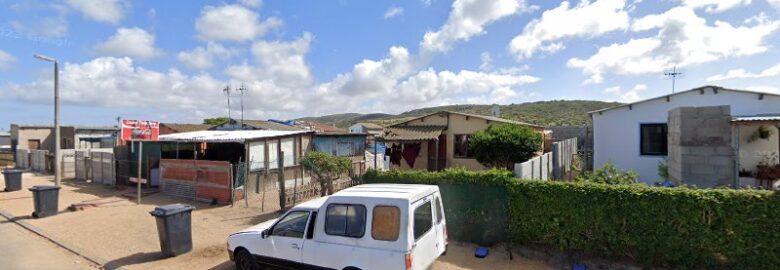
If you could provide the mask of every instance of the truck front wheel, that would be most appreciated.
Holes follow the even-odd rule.
[[[237,249],[234,255],[235,259],[236,269],[241,270],[260,270],[259,266],[255,259],[246,249],[241,248]]]

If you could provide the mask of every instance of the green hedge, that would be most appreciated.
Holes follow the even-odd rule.
[[[503,216],[508,219],[506,227],[493,229],[506,231],[506,238],[500,240],[523,244],[540,244],[563,250],[579,251],[602,257],[627,257],[645,265],[686,268],[775,269],[780,269],[780,194],[767,191],[716,189],[660,188],[641,185],[614,185],[513,180],[511,173],[502,171],[468,172],[461,170],[449,170],[441,173],[415,172],[371,172],[364,177],[368,183],[419,183],[453,187],[442,190],[450,231],[457,230],[456,226],[468,226],[469,230],[463,234],[480,240],[474,232],[492,226],[504,226],[494,222],[478,222],[482,220],[500,220]],[[481,189],[505,191],[505,195],[480,192]],[[471,215],[479,224],[463,223]],[[498,209],[506,209],[506,213],[490,211],[491,207]],[[460,215],[464,217],[454,223],[451,217]],[[479,242],[459,236],[456,240]],[[503,207],[500,200],[507,200]],[[452,190],[462,191],[454,195]],[[473,214],[482,211],[482,216]],[[463,200],[457,204],[452,200]]]
[[[507,190],[507,186],[514,181],[513,174],[507,171],[495,170],[480,172],[474,172],[461,169],[449,169],[442,172],[434,173],[419,171],[397,171],[383,172],[369,171],[363,178],[365,183],[396,183],[419,184],[435,184],[439,186],[442,196],[447,222],[448,235],[451,239],[485,245],[490,245],[506,241],[509,216]]]

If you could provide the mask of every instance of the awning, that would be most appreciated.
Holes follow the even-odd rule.
[[[736,116],[732,118],[731,122],[733,123],[737,123],[760,122],[776,122],[774,123],[780,122],[780,114],[764,114],[760,115],[740,116]]]
[[[411,141],[434,140],[438,139],[438,138],[446,128],[446,126],[398,126],[386,128],[384,138],[385,141]]]

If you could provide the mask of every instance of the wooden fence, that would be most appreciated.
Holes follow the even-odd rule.
[[[570,175],[572,166],[577,154],[577,138],[572,138],[560,141],[552,144],[551,151],[542,155],[522,163],[515,164],[514,171],[516,177],[525,179],[542,180],[561,180]]]

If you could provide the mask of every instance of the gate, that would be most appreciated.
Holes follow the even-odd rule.
[[[90,161],[91,173],[93,183],[101,183],[107,185],[115,185],[115,180],[114,157],[113,153],[97,152],[91,152],[91,157]]]
[[[81,150],[76,150],[74,160],[75,166],[75,179],[80,180],[85,180],[89,179],[88,170],[89,166],[88,162],[87,151]]]

